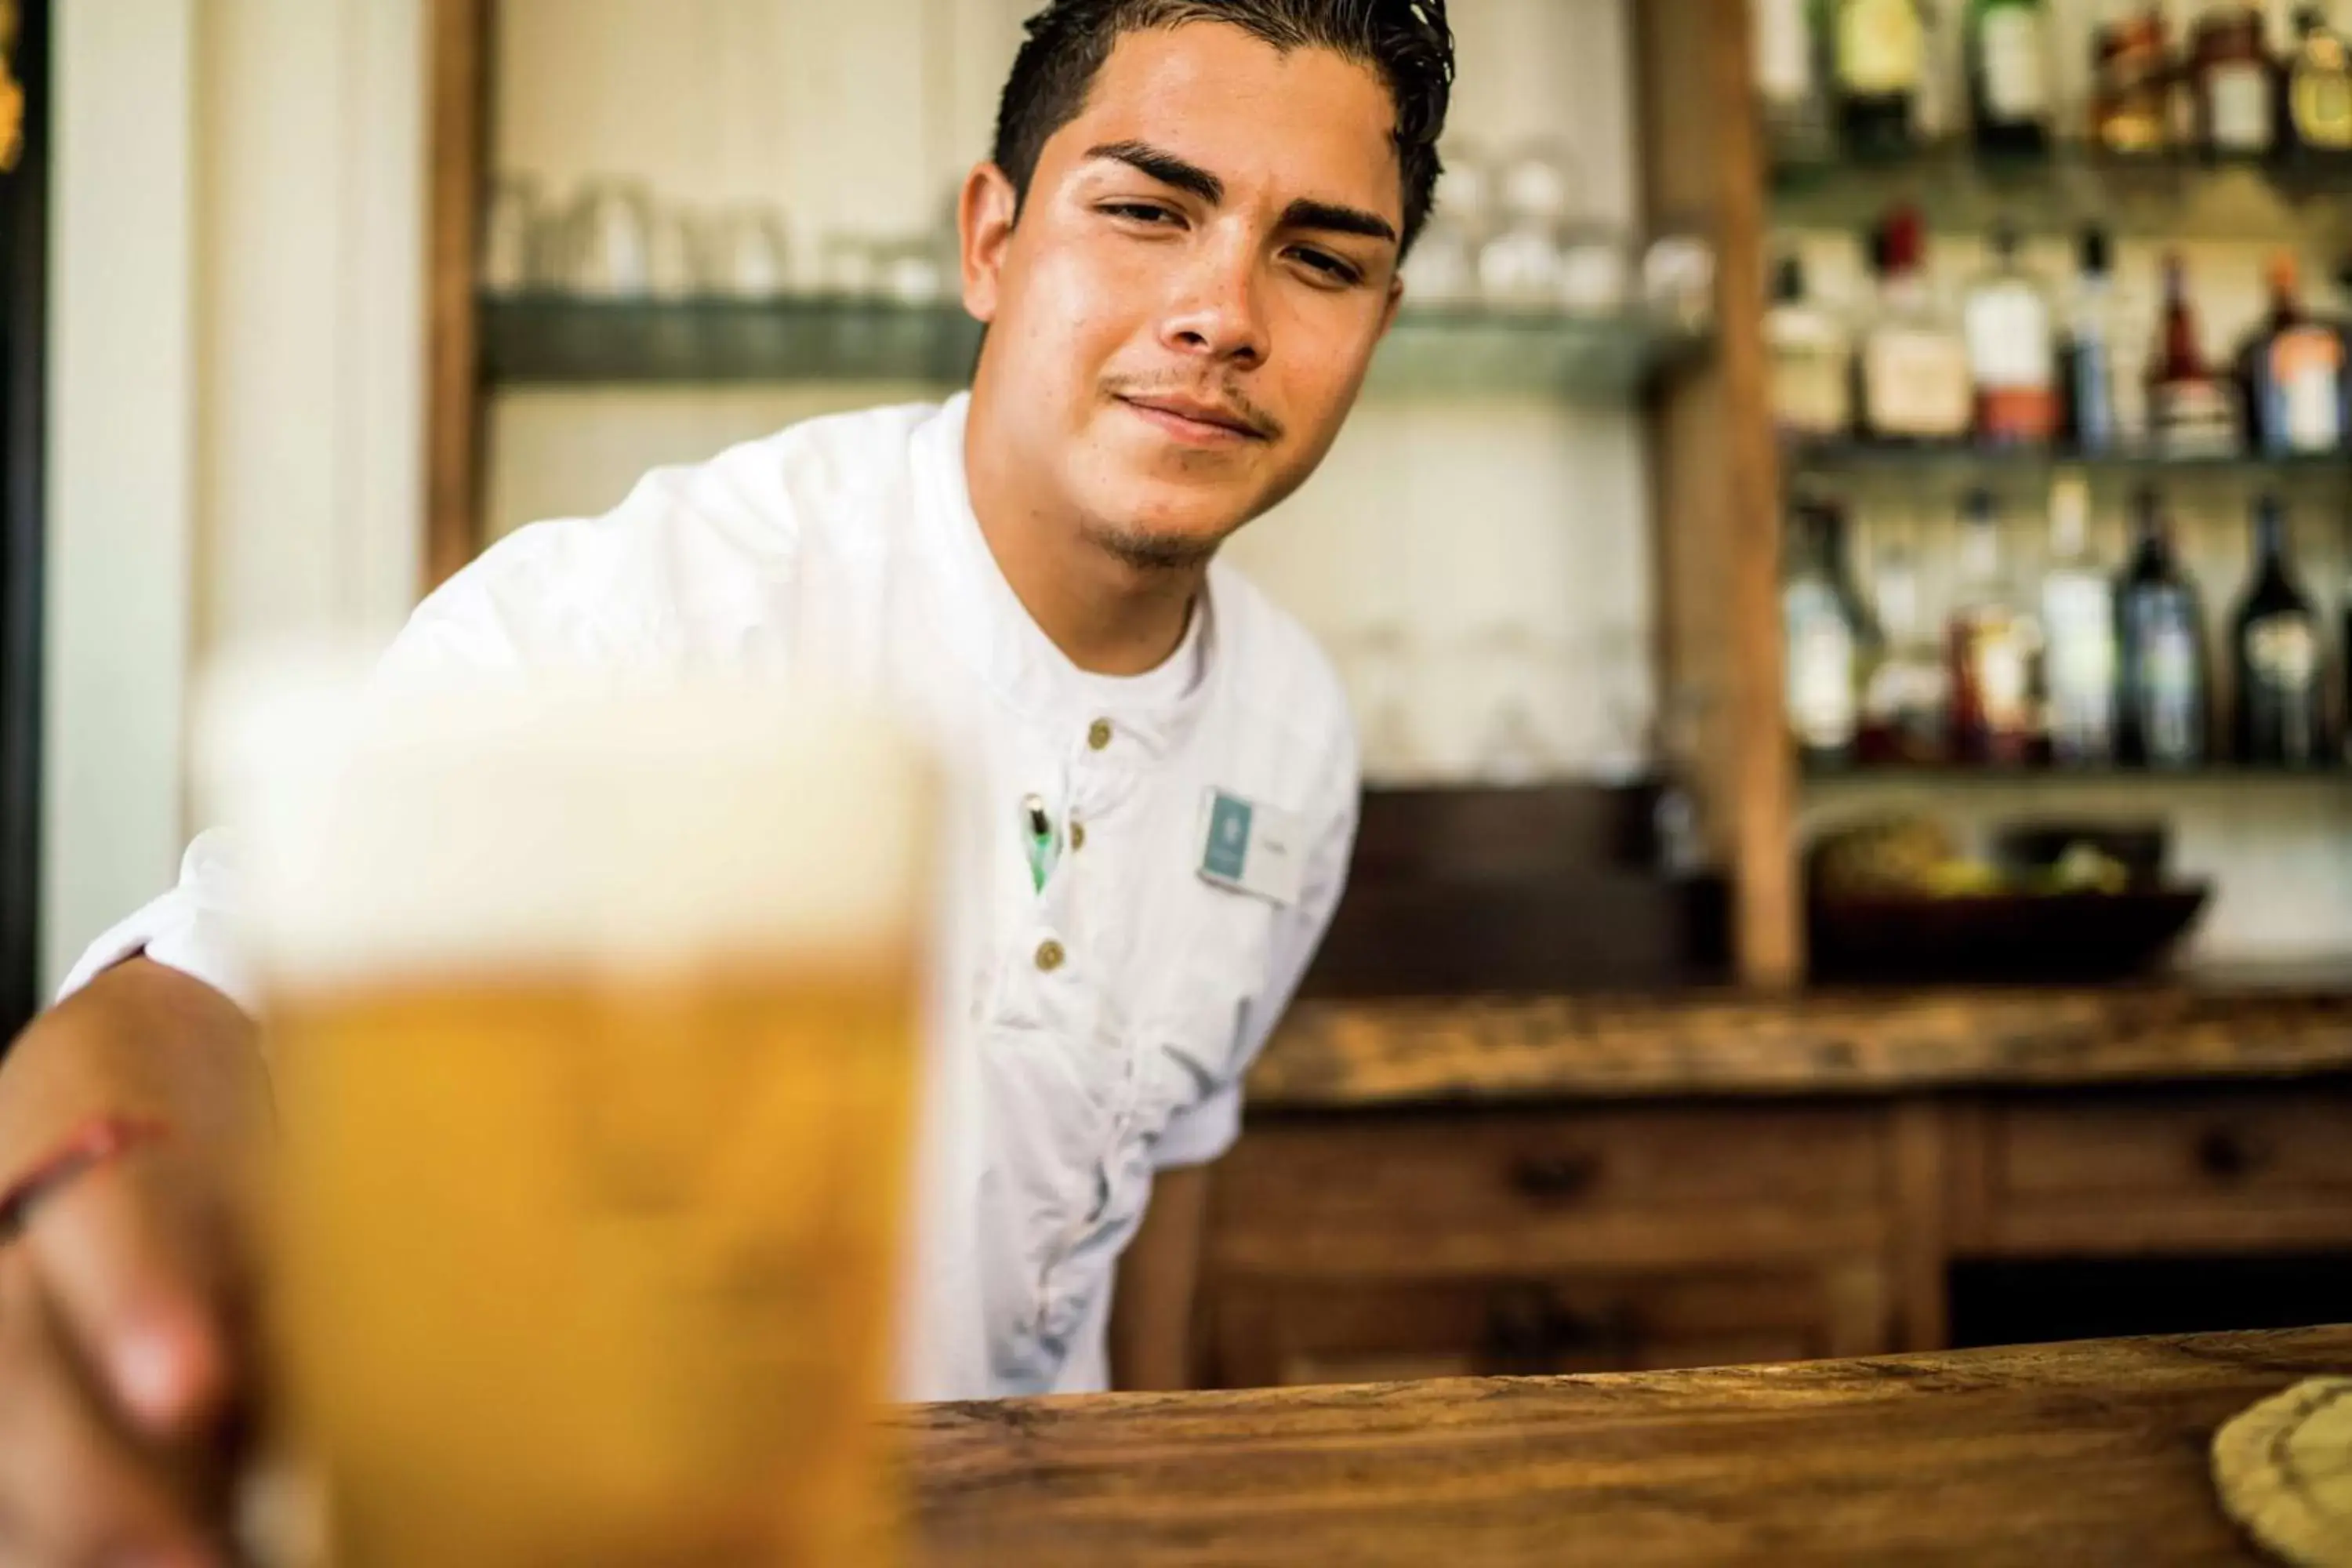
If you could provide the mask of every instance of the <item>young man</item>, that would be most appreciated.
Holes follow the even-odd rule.
[[[1295,490],[1328,450],[1400,300],[1399,262],[1429,210],[1453,61],[1442,0],[1057,0],[1033,22],[1004,94],[993,158],[968,176],[961,205],[965,305],[990,328],[969,397],[810,422],[694,468],[652,474],[611,515],[523,530],[430,598],[385,658],[388,676],[561,667],[635,673],[711,664],[761,674],[820,668],[880,683],[954,756],[986,879],[951,925],[950,979],[977,1106],[961,1212],[929,1242],[918,1284],[909,1396],[971,1396],[1104,1386],[1114,1349],[1130,1384],[1169,1378],[1201,1220],[1201,1169],[1236,1135],[1239,1079],[1286,1002],[1337,901],[1352,838],[1357,774],[1339,687],[1305,635],[1213,557],[1227,536]],[[191,849],[180,888],[101,939],[0,1071],[0,1184],[107,1130],[132,1126],[25,1207],[22,1235],[0,1244],[0,1543],[8,1561],[201,1560],[243,1382],[247,1283],[238,1155],[266,1132],[267,1096],[234,953],[223,941],[221,847],[208,837]],[[1241,889],[1202,876],[1204,801],[1247,805],[1291,872]],[[1111,1324],[1112,1273],[1120,1255],[1127,1313]],[[1037,809],[1059,854],[1031,856]]]

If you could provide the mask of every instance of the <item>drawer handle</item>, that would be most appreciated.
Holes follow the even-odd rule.
[[[2200,1134],[2196,1144],[2195,1156],[2200,1169],[2209,1177],[2216,1181],[2230,1182],[2242,1179],[2263,1163],[2261,1152],[2250,1144],[2235,1131],[2223,1128],[2210,1128]]]
[[[1584,1195],[1598,1183],[1602,1168],[1599,1157],[1587,1153],[1522,1155],[1515,1160],[1508,1170],[1511,1184],[1523,1197],[1544,1202],[1563,1202]]]

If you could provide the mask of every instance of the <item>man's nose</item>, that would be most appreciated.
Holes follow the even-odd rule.
[[[1249,369],[1264,363],[1269,351],[1255,243],[1237,236],[1211,237],[1192,250],[1175,296],[1160,325],[1162,342],[1181,353]]]

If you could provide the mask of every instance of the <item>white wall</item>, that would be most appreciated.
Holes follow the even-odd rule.
[[[193,228],[195,0],[108,0],[56,6],[47,591],[42,923],[45,987],[80,943],[163,884],[181,847],[180,765],[194,562],[194,237]]]
[[[387,632],[414,595],[419,546],[424,0],[68,0],[58,11],[48,602],[42,949],[47,981],[98,931],[169,884],[185,837],[185,710],[194,672],[222,646],[295,631]]]
[[[1235,542],[1234,557],[1324,639],[1365,704],[1382,683],[1366,634],[1391,632],[1409,651],[1402,698],[1411,753],[1387,775],[1465,776],[1494,759],[1504,709],[1515,699],[1529,711],[1546,771],[1562,775],[1622,771],[1649,729],[1651,590],[1638,419],[1528,396],[1479,403],[1381,401],[1361,407],[1317,479]],[[501,0],[493,162],[500,170],[535,176],[558,199],[598,174],[640,179],[668,202],[772,202],[787,215],[800,283],[821,283],[828,235],[919,232],[938,221],[953,183],[987,150],[998,91],[1034,0],[874,0],[850,8],[808,0]],[[1502,152],[1538,139],[1566,146],[1582,166],[1591,211],[1623,221],[1635,204],[1627,26],[1621,0],[1454,0],[1462,62],[1448,155]],[[799,416],[923,388],[518,390],[494,399],[489,455],[489,529],[610,507],[643,467],[698,458]],[[1525,658],[1496,651],[1515,637]]]

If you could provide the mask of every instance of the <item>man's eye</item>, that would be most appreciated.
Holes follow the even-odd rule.
[[[1180,221],[1178,216],[1171,209],[1157,204],[1121,202],[1105,204],[1099,210],[1109,216],[1156,226],[1171,225]]]
[[[1361,271],[1353,265],[1330,253],[1307,247],[1294,248],[1291,254],[1313,270],[1337,283],[1352,285],[1362,280]]]

